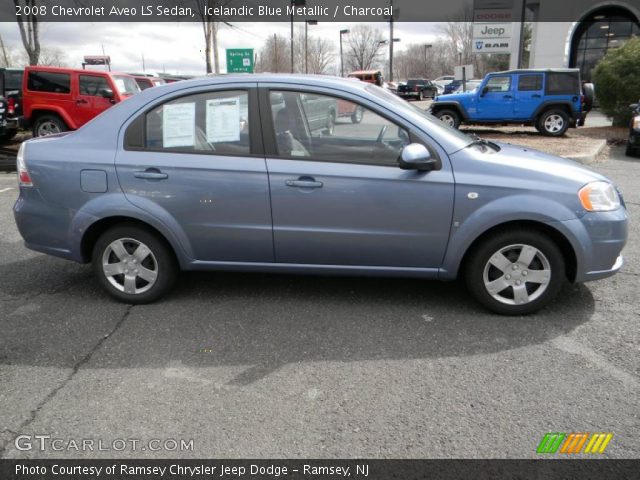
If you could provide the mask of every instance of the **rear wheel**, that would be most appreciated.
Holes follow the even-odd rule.
[[[569,127],[569,119],[567,113],[561,110],[548,110],[539,117],[537,124],[537,130],[544,135],[549,136],[562,136]]]
[[[446,110],[440,110],[435,113],[435,116],[448,125],[454,128],[458,128],[460,124],[460,117],[458,113],[453,110],[449,110],[445,109]]]
[[[558,293],[565,277],[565,263],[560,249],[549,237],[535,230],[514,230],[503,232],[486,239],[471,253],[466,268],[466,281],[469,291],[480,303],[493,312],[505,315],[522,315],[534,312],[546,306]]]
[[[103,288],[111,295],[121,301],[132,304],[142,304],[151,302],[156,300],[168,292],[175,282],[178,270],[175,258],[170,248],[165,241],[153,233],[136,225],[123,224],[110,229],[101,235],[94,247],[92,257],[93,268]]]
[[[45,136],[67,131],[68,129],[65,123],[57,115],[51,114],[46,114],[38,117],[33,128],[33,137]]]

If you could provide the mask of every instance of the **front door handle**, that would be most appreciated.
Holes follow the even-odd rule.
[[[88,102],[87,100],[83,99],[77,99],[76,102],[76,104],[87,104]]]
[[[504,95],[503,99],[504,98],[506,99],[510,99],[513,97],[510,95]]]
[[[134,177],[142,179],[161,180],[168,178],[168,174],[164,173],[157,169],[153,168],[154,169],[148,169],[144,171],[138,171],[134,172]]]
[[[305,188],[322,188],[323,184],[322,182],[316,181],[311,177],[301,177],[297,180],[291,179],[285,180],[285,185],[290,187]]]

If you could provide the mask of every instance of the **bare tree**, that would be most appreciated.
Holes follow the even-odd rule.
[[[0,34],[0,66],[5,67],[13,67],[13,57],[12,53],[5,44]]]
[[[16,16],[22,42],[28,58],[29,65],[37,65],[39,60],[40,52],[39,25],[37,15],[30,13],[27,15]],[[13,0],[15,7],[28,7],[29,12],[36,11],[37,0]]]
[[[55,48],[42,47],[40,54],[39,63],[40,65],[60,67],[67,67],[68,65],[66,56],[62,50]]]
[[[379,60],[382,43],[384,40],[380,30],[365,24],[358,24],[350,30],[347,42],[345,56],[345,63],[348,69],[353,70],[368,70],[377,66]]]
[[[308,69],[309,73],[318,74],[324,74],[335,73],[335,46],[327,39],[314,37],[309,39],[308,46]]]
[[[223,7],[231,3],[234,0],[191,0],[195,3],[197,14],[202,24],[205,43],[205,51],[206,73],[220,73],[220,67],[218,47],[218,31],[220,24],[224,22],[220,17],[213,15],[214,9],[218,7]]]
[[[257,62],[255,68],[255,72],[270,72],[274,73],[290,71],[290,42],[289,38],[278,34],[275,34],[266,40],[264,45],[258,54]]]

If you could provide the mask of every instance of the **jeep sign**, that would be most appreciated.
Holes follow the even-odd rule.
[[[475,23],[473,26],[473,39],[511,39],[512,24],[510,23]]]

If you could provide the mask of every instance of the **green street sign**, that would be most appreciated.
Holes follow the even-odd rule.
[[[226,49],[227,69],[227,73],[253,73],[254,67],[254,60],[253,49]]]

